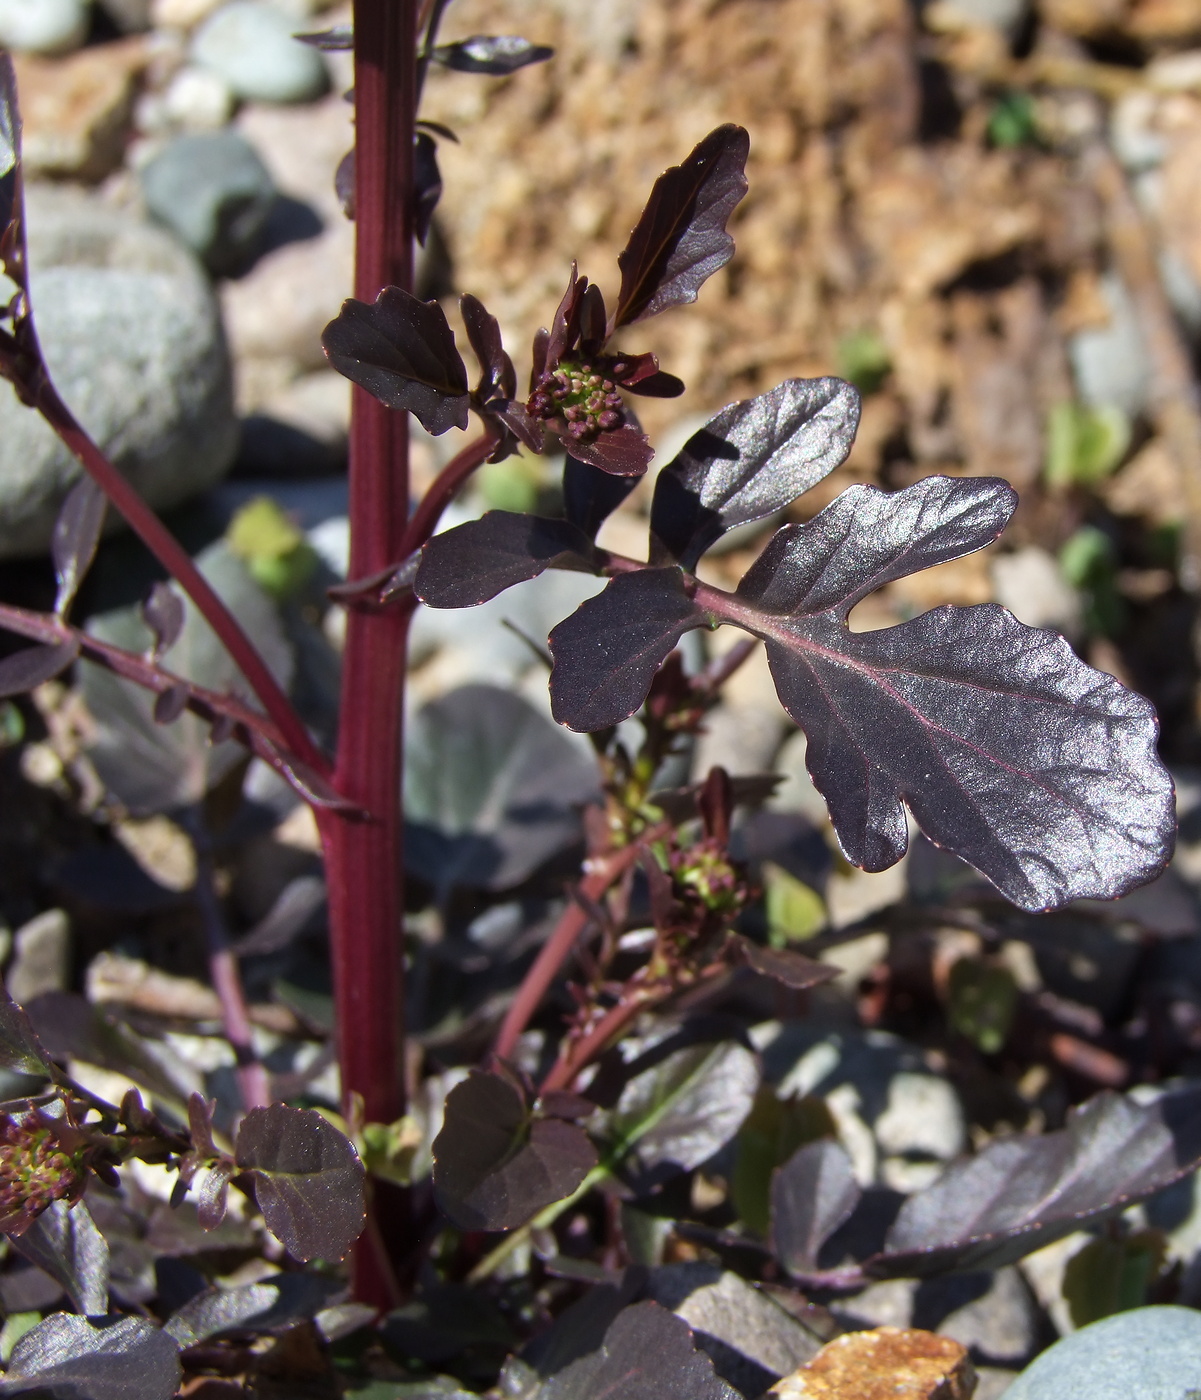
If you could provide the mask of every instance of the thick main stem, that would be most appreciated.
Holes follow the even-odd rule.
[[[402,966],[401,732],[408,610],[370,611],[353,608],[348,614],[335,785],[370,814],[365,822],[329,815],[322,818],[327,873],[338,1044],[344,1099],[360,1096],[366,1121],[394,1121],[404,1109]],[[371,303],[385,285],[411,288],[413,147],[416,94],[416,0],[356,0],[354,7],[356,140],[356,297]],[[408,513],[408,420],[355,387],[350,442],[351,578],[375,573],[402,556]],[[355,1255],[355,1292],[362,1300],[387,1306],[392,1290],[377,1246],[399,1248],[404,1241],[383,1239],[377,1218]]]

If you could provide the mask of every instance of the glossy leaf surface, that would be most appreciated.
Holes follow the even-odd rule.
[[[108,1313],[110,1262],[108,1245],[82,1199],[70,1207],[65,1200],[56,1200],[20,1234],[8,1236],[10,1245],[29,1262],[41,1269],[58,1283],[79,1313],[96,1316]]]
[[[0,698],[23,694],[58,676],[74,662],[79,653],[78,644],[72,640],[55,645],[38,645],[24,648],[0,660]]]
[[[623,1309],[609,1326],[601,1347],[558,1370],[535,1391],[535,1400],[601,1400],[601,1396],[624,1400],[738,1400],[738,1393],[718,1377],[708,1356],[694,1346],[691,1330],[684,1321],[654,1302],[646,1301]]]
[[[734,253],[734,241],[726,231],[726,222],[748,189],[744,169],[749,149],[749,136],[743,128],[728,123],[711,132],[679,166],[672,167],[657,179],[645,209],[618,260],[623,277],[613,324],[619,327],[657,314],[671,306],[694,302],[701,284],[728,262]]]
[[[337,318],[326,327],[322,339],[330,363],[341,373],[392,409],[412,411],[427,431],[436,436],[454,427],[467,428],[469,407],[467,374],[444,313],[436,302],[424,302],[397,287],[388,287],[370,304],[348,298]]]
[[[827,1238],[850,1217],[861,1196],[848,1152],[841,1144],[829,1138],[824,1138],[801,1147],[772,1175],[770,1242],[777,1256],[792,1273],[802,1274],[816,1270],[820,1248]]]
[[[433,608],[461,608],[481,604],[513,585],[538,576],[551,566],[573,563],[584,569],[593,551],[588,537],[570,522],[496,510],[433,537],[424,548],[414,584],[417,597]]]
[[[446,1101],[444,1125],[433,1145],[435,1195],[441,1210],[463,1229],[508,1230],[525,1223],[545,1207],[570,1195],[597,1163],[596,1152],[585,1132],[577,1125],[556,1118],[533,1118],[518,1087],[500,1074],[475,1072],[452,1090]]]
[[[589,599],[550,633],[549,644],[555,661],[550,684],[553,717],[577,732],[592,732],[617,723],[634,713],[645,700],[655,673],[686,631],[706,624],[706,616],[687,593],[683,574],[678,568],[648,568],[615,577],[601,594]]]
[[[164,1329],[182,1350],[213,1337],[241,1333],[262,1333],[284,1328],[312,1317],[346,1291],[340,1280],[310,1273],[282,1273],[262,1282],[229,1289],[213,1288],[203,1290],[170,1317]]]
[[[853,386],[839,379],[787,380],[768,393],[729,405],[689,440],[676,458],[662,470],[656,484],[651,516],[653,558],[663,563],[672,558],[689,570],[719,537],[732,528],[776,513],[839,466],[849,453],[859,422],[860,396]]]
[[[238,1129],[235,1153],[238,1167],[255,1173],[255,1196],[269,1228],[296,1258],[305,1261],[318,1258],[331,1261],[343,1258],[361,1232],[365,1217],[365,1172],[352,1143],[318,1112],[274,1105],[249,1111]]]
[[[41,1044],[24,1009],[13,1001],[2,981],[0,981],[0,1067],[32,1075],[50,1075],[52,1066],[46,1051]]]
[[[60,510],[53,530],[51,547],[57,582],[57,591],[54,610],[61,616],[69,607],[94,558],[99,541],[107,507],[107,498],[91,478],[85,476],[69,492]]]
[[[867,1261],[866,1270],[874,1276],[922,1276],[950,1269],[965,1271],[998,1268],[1079,1228],[1086,1221],[1121,1210],[1192,1173],[1201,1161],[1201,1090],[1193,1088],[1166,1095],[1153,1103],[1141,1105],[1126,1097],[1105,1091],[1073,1111],[1065,1129],[1039,1136],[1014,1136],[993,1141],[973,1158],[952,1165],[935,1184],[907,1200],[886,1237],[884,1252]]]
[[[928,836],[981,870],[1012,902],[1036,911],[1079,897],[1113,898],[1158,873],[1170,853],[1175,825],[1172,782],[1156,756],[1157,724],[1150,704],[1080,660],[1060,634],[1027,628],[998,605],[938,608],[896,627],[853,634],[844,623],[852,604],[883,582],[980,547],[994,539],[1012,508],[1012,491],[1002,482],[929,478],[890,496],[867,487],[853,488],[809,523],[782,529],[738,588],[738,600],[752,605],[740,621],[765,639],[780,701],[808,736],[807,763],[850,861],[874,871],[898,861],[907,846],[906,803]]]
[[[171,1400],[183,1376],[175,1344],[164,1331],[137,1317],[107,1318],[99,1321],[58,1313],[47,1318],[18,1340],[0,1387],[0,1395],[14,1395],[32,1392],[67,1400]]]
[[[564,435],[562,439],[567,450],[578,459],[615,476],[636,478],[644,474],[655,456],[648,438],[637,426],[628,421],[619,428],[601,433],[592,442],[581,442]]]
[[[474,35],[464,40],[437,46],[432,50],[431,57],[443,66],[456,71],[489,75],[506,75],[530,64],[544,61],[553,56],[554,49],[543,45],[537,45],[519,36],[500,36]]]

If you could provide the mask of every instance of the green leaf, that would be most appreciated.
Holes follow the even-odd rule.
[[[1148,1290],[1162,1270],[1166,1255],[1166,1239],[1162,1231],[1150,1229],[1132,1233],[1118,1240],[1105,1235],[1092,1240],[1071,1257],[1065,1269],[1062,1290],[1074,1325],[1079,1328],[1113,1314],[1141,1306],[1147,1302]]]
[[[1046,455],[1044,471],[1046,482],[1053,489],[1062,490],[1073,486],[1092,488],[1104,481],[1120,464],[1127,452],[1131,438],[1131,423],[1121,409],[1114,405],[1088,406],[1072,402],[1062,402],[1053,406],[1048,416]]]
[[[773,947],[781,948],[792,942],[801,942],[812,938],[827,925],[827,913],[824,901],[817,891],[774,863],[765,862],[762,868],[769,941]]]
[[[980,959],[965,957],[953,963],[949,977],[948,1018],[953,1029],[974,1043],[983,1053],[994,1054],[1000,1051],[1007,1041],[1017,1003],[1018,988],[1009,968]]]

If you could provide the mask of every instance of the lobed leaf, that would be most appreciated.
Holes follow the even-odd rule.
[[[519,36],[498,36],[474,35],[464,40],[437,46],[429,54],[434,61],[449,69],[462,72],[491,75],[506,75],[528,65],[544,61],[553,56],[553,48],[535,44]]]
[[[79,644],[72,640],[53,645],[40,645],[24,648],[0,660],[0,697],[8,697],[28,692],[59,675],[75,661],[79,654]]]
[[[481,604],[513,585],[532,579],[551,567],[571,567],[590,572],[594,550],[588,537],[571,522],[496,510],[433,537],[423,549],[414,584],[417,597],[433,608],[462,608]]]
[[[542,1209],[572,1194],[597,1163],[596,1151],[586,1133],[575,1124],[554,1118],[534,1118],[519,1088],[503,1075],[473,1071],[469,1078],[455,1087],[446,1099],[444,1126],[433,1144],[435,1197],[441,1210],[460,1228],[491,1231],[511,1229],[526,1223]]]
[[[270,1107],[252,1109],[241,1122],[234,1150],[238,1167],[255,1174],[255,1196],[268,1227],[298,1260],[341,1260],[362,1231],[365,1218],[365,1172],[352,1143],[319,1113],[275,1104]]]
[[[861,399],[855,387],[839,379],[786,380],[768,393],[727,406],[687,442],[677,457],[662,470],[656,483],[651,513],[652,559],[657,562],[678,561],[684,568],[692,570],[701,556],[727,530],[776,513],[846,460],[858,426]]]
[[[1147,1105],[1106,1090],[1072,1111],[1065,1129],[1038,1136],[1019,1135],[995,1140],[974,1157],[952,1165],[935,1184],[906,1201],[886,1237],[884,1250],[866,1262],[866,1270],[874,1276],[923,1276],[952,1269],[961,1271],[994,1270],[1080,1228],[1082,1223],[1115,1213],[1191,1174],[1201,1163],[1201,1090],[1192,1088],[1168,1094]]]
[[[1157,724],[1150,704],[1080,660],[1060,634],[1027,628],[999,606],[941,607],[896,627],[853,634],[844,622],[852,604],[882,582],[971,551],[994,539],[1012,507],[1013,494],[1003,482],[929,478],[890,496],[868,487],[854,488],[807,524],[783,528],[738,588],[738,602],[752,605],[739,621],[766,640],[770,667],[784,707],[808,735],[807,762],[849,860],[873,871],[892,865],[907,849],[906,803],[929,838],[979,868],[1012,902],[1036,911],[1082,897],[1114,898],[1157,874],[1169,857],[1175,833],[1172,781],[1156,755]]]
[[[681,164],[661,174],[618,262],[623,276],[613,326],[619,327],[657,314],[671,306],[695,302],[700,286],[733,257],[734,241],[726,231],[726,223],[748,189],[744,169],[749,149],[749,136],[743,128],[727,123],[707,135]]]
[[[645,569],[615,576],[603,592],[589,599],[550,633],[549,644],[555,661],[550,682],[552,712],[555,720],[578,732],[592,732],[616,724],[634,713],[646,698],[655,674],[685,632],[707,624],[707,616],[686,591],[684,575],[675,567]]]
[[[183,1377],[175,1342],[163,1331],[137,1316],[94,1320],[58,1313],[47,1318],[18,1340],[0,1387],[0,1396],[33,1392],[60,1400],[151,1400],[171,1400]]]
[[[624,1308],[610,1325],[599,1348],[556,1371],[534,1393],[532,1400],[600,1400],[600,1396],[623,1400],[738,1400],[738,1393],[716,1375],[710,1357],[694,1346],[691,1330],[683,1320],[654,1302],[646,1301]]]
[[[42,1270],[58,1283],[79,1313],[96,1316],[107,1313],[109,1304],[110,1259],[108,1246],[83,1200],[70,1205],[64,1200],[55,1200],[19,1235],[8,1235],[9,1245],[29,1262]]]
[[[846,1149],[834,1139],[823,1138],[803,1146],[773,1173],[771,1188],[770,1243],[775,1254],[791,1273],[802,1275],[816,1271],[820,1247],[851,1215],[862,1196]]]
[[[348,298],[338,316],[326,327],[322,338],[327,357],[336,369],[392,409],[412,411],[427,431],[436,436],[454,427],[467,428],[469,413],[467,373],[442,309],[436,302],[423,302],[398,287],[386,287],[372,304]]]
[[[57,590],[54,611],[61,617],[69,607],[93,560],[99,542],[107,505],[107,497],[90,477],[85,476],[70,490],[58,514],[52,536],[52,555],[56,574]]]

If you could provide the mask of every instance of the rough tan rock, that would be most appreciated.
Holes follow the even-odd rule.
[[[87,48],[65,58],[52,59],[33,56],[13,57],[24,124],[24,159],[27,178],[40,176],[71,177],[96,183],[121,165],[140,76],[149,62],[150,52],[144,39],[139,36]]]
[[[975,1373],[964,1347],[950,1339],[920,1330],[884,1327],[845,1335],[827,1344],[811,1361],[773,1386],[770,1393],[784,1400],[970,1400],[976,1385]]]

